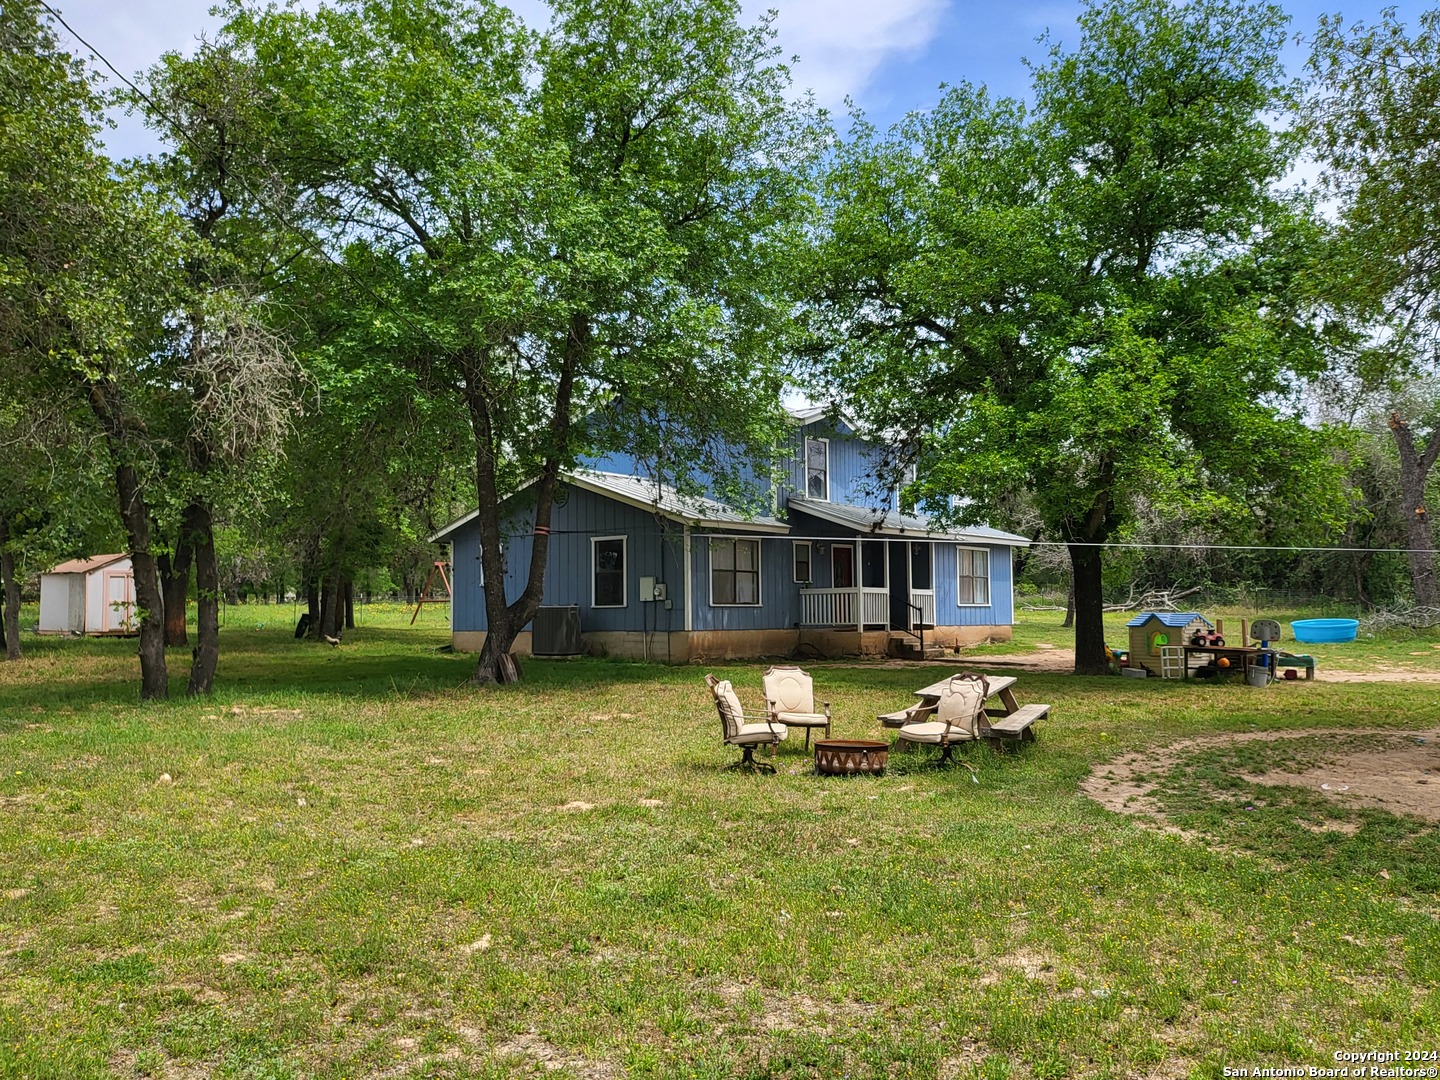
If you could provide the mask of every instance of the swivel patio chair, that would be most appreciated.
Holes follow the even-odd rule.
[[[919,745],[935,745],[941,748],[941,763],[948,762],[956,745],[982,738],[982,719],[985,702],[989,694],[988,682],[982,674],[958,674],[951,678],[942,690],[931,720],[916,719],[905,723],[899,728],[898,741]]]
[[[830,702],[822,702],[823,712],[816,712],[812,677],[797,666],[771,666],[763,675],[763,686],[769,720],[790,727],[804,727],[808,751],[811,728],[823,728],[827,739],[831,733]]]
[[[753,757],[755,747],[769,745],[773,757],[779,742],[785,740],[788,734],[786,726],[768,719],[757,721],[746,717],[734,689],[728,680],[718,680],[708,673],[704,678],[712,694],[721,723],[723,743],[741,747],[743,753],[742,760],[726,768],[767,769],[772,772],[776,771],[773,764],[757,761]]]

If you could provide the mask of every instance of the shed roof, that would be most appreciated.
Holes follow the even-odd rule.
[[[769,516],[746,516],[743,512],[708,497],[687,495],[664,483],[643,477],[586,470],[561,473],[562,479],[567,485],[592,492],[687,525],[698,526],[722,526],[729,530],[779,534],[790,533],[789,525]],[[433,543],[448,540],[454,533],[478,517],[478,509],[448,524],[430,538]]]
[[[911,539],[935,539],[1028,548],[1029,542],[1025,537],[984,526],[974,526],[951,530],[935,528],[929,518],[806,498],[790,495],[787,506],[826,521],[854,529],[859,533],[891,537],[903,537]]]
[[[120,553],[85,557],[69,560],[54,567],[47,573],[54,574],[87,573],[129,558],[128,553]]]
[[[1126,623],[1127,627],[1138,627],[1144,625],[1148,620],[1153,619],[1159,620],[1163,625],[1173,628],[1183,628],[1198,618],[1208,626],[1214,626],[1198,612],[1185,612],[1159,613],[1147,612],[1136,616]]]

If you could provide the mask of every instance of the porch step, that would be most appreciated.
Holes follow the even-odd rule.
[[[895,634],[889,639],[889,654],[895,657],[905,659],[937,659],[945,656],[945,649],[940,646],[927,642],[922,650],[918,642],[913,638],[907,635]]]

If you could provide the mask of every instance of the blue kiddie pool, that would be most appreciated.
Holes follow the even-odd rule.
[[[1296,641],[1304,643],[1341,643],[1354,641],[1358,630],[1358,620],[1332,618],[1301,620],[1292,622],[1292,627]]]

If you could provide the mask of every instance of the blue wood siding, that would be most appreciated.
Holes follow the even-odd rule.
[[[749,630],[790,628],[799,620],[799,585],[793,581],[793,544],[789,538],[772,536],[757,537],[760,545],[760,605],[715,606],[710,601],[711,538],[703,533],[694,533],[692,537],[692,579],[695,587],[694,630]]]
[[[859,506],[896,508],[894,491],[875,492],[874,471],[881,459],[880,449],[862,440],[846,424],[817,421],[793,429],[787,441],[778,450],[786,481],[778,493],[778,506],[783,507],[789,492],[805,495],[804,441],[808,438],[828,439],[829,443],[829,501]],[[634,456],[623,452],[610,452],[584,459],[583,467],[597,471],[635,476],[647,474]],[[761,469],[742,469],[742,479],[754,487],[762,510],[768,502],[769,484]],[[709,476],[696,476],[710,497],[724,498]]]
[[[958,545],[954,543],[936,543],[934,562],[937,625],[961,626],[974,625],[1012,625],[1014,621],[1011,548],[989,545],[990,604],[981,606],[959,605],[957,600],[958,566],[957,548],[986,545]]]
[[[697,472],[687,479],[698,484],[701,493],[740,510],[760,515],[772,515],[777,508],[772,490],[772,483],[764,462],[741,461],[736,468],[736,478],[742,488],[737,492],[721,492],[713,476],[706,472]],[[628,476],[651,477],[652,473],[633,455],[619,451],[583,458],[579,464],[582,469]],[[663,481],[673,486],[675,478],[666,476]]]
[[[586,491],[571,488],[564,506],[554,507],[542,603],[548,606],[579,605],[582,631],[683,630],[686,587],[681,526],[671,523],[662,524],[647,511]],[[486,630],[483,591],[480,586],[478,555],[478,530],[472,523],[452,537],[455,572],[454,631]],[[606,536],[625,536],[625,607],[592,607],[592,538]],[[528,515],[510,522],[506,547],[506,601],[513,601],[523,590],[533,545],[532,520]],[[646,575],[666,583],[670,605],[668,611],[663,602],[642,602],[639,593],[639,579]]]
[[[806,496],[806,464],[804,458],[805,439],[829,439],[829,501],[857,506],[894,508],[894,496],[892,492],[877,493],[874,472],[881,459],[881,450],[860,439],[845,425],[833,425],[818,421],[796,429],[784,449],[787,482],[781,493],[781,506],[791,493]]]

